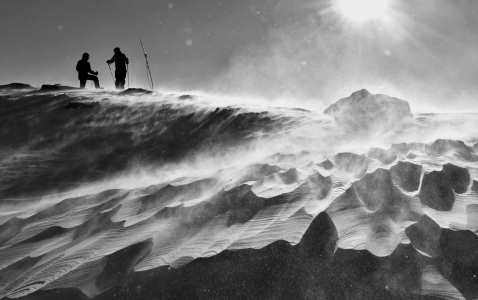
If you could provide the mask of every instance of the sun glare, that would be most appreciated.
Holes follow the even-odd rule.
[[[338,0],[338,6],[342,13],[345,17],[354,21],[364,21],[381,17],[385,13],[388,4],[388,0]]]

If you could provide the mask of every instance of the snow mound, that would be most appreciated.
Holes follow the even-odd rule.
[[[410,106],[406,101],[384,95],[376,95],[370,94],[367,90],[363,89],[354,93],[348,98],[344,98],[338,101],[325,110],[324,113],[334,118],[336,122],[354,134],[365,135],[380,133],[393,129],[401,122],[412,117]]]

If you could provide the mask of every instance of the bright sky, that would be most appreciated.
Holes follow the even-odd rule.
[[[114,47],[120,47],[131,60],[131,86],[147,87],[144,59],[139,42],[142,37],[148,52],[155,85],[160,89],[219,91],[232,95],[251,95],[272,99],[283,98],[330,103],[363,87],[374,93],[383,93],[409,100],[416,109],[431,105],[437,109],[465,111],[471,109],[478,110],[478,1],[473,0],[194,0],[0,0],[0,83],[21,82],[39,86],[44,83],[58,83],[78,85],[75,67],[83,52],[88,52],[93,70],[100,72],[100,84],[112,88],[113,82],[105,61],[112,57]]]

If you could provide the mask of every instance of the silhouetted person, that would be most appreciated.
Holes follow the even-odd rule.
[[[115,68],[116,66],[115,74],[116,82],[115,80],[116,89],[124,89],[125,82],[127,71],[127,69],[126,65],[129,64],[129,59],[120,50],[117,46],[114,50],[114,55],[111,60],[106,61],[109,64],[115,62]]]
[[[96,76],[89,75],[89,73],[93,74],[94,75],[98,75],[98,72],[91,71],[91,67],[89,61],[88,63],[89,58],[89,54],[88,53],[84,53],[81,60],[79,60],[77,64],[76,69],[78,72],[78,78],[80,81],[80,88],[85,88],[86,82],[88,80],[93,80],[95,84],[95,88],[98,89],[100,88],[98,77]]]

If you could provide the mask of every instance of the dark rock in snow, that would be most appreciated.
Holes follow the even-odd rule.
[[[41,86],[41,91],[55,91],[72,90],[77,90],[80,88],[71,87],[67,86],[63,86],[59,84],[50,85],[46,84],[45,84]]]
[[[129,95],[139,95],[148,94],[152,94],[152,91],[146,90],[147,89],[135,88],[130,88],[124,91],[119,93],[118,95],[124,96]]]
[[[179,96],[178,99],[181,100],[188,100],[193,98],[193,96],[189,95],[181,95],[183,96]]]
[[[34,87],[27,84],[19,83],[9,83],[11,84],[1,85],[0,86],[0,90],[26,90],[35,89]]]
[[[324,113],[334,118],[338,124],[347,130],[348,132],[361,135],[377,133],[379,134],[394,128],[400,122],[412,117],[411,111],[408,102],[395,98],[384,95],[373,95],[364,89],[354,93],[349,97],[340,100],[325,110]]]

